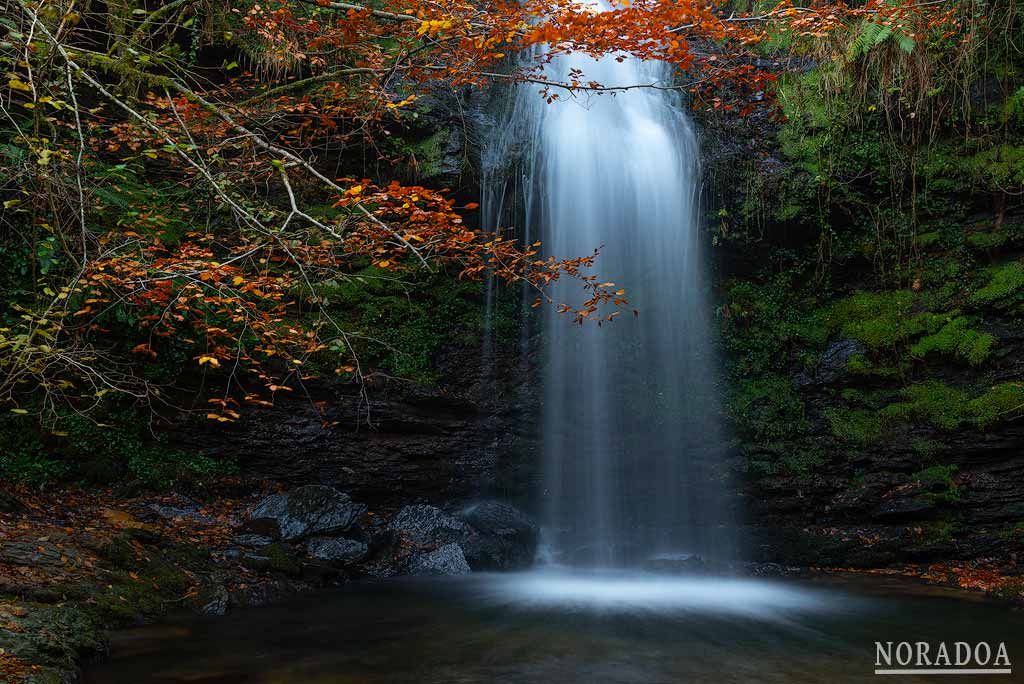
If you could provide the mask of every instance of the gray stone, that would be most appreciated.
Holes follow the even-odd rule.
[[[412,575],[460,575],[467,574],[472,571],[459,544],[451,543],[442,546],[430,552],[414,555],[408,562],[408,573]]]
[[[840,339],[829,346],[821,357],[816,374],[816,380],[821,383],[826,384],[832,383],[846,374],[846,368],[850,358],[856,355],[866,353],[866,349],[857,341],[850,339]]]
[[[44,566],[61,567],[71,558],[77,559],[77,553],[69,548],[61,549],[47,542],[10,541],[11,542],[0,542],[0,562],[16,565],[31,566]]]
[[[0,491],[0,512],[11,513],[19,513],[27,511],[27,507],[18,499],[8,492]]]
[[[208,601],[202,606],[201,611],[204,615],[222,616],[227,613],[229,602],[229,595],[225,587],[218,585],[212,590]]]
[[[329,562],[346,564],[358,562],[367,556],[368,548],[365,543],[351,539],[326,537],[311,539],[307,546],[307,553],[312,557]]]
[[[468,564],[475,570],[511,570],[529,567],[535,558],[538,540],[538,527],[519,510],[510,504],[496,501],[486,501],[472,505],[459,514],[459,518],[471,526],[476,533],[461,541]]]
[[[217,521],[213,518],[201,513],[198,505],[191,502],[187,502],[182,506],[175,506],[152,503],[148,505],[148,509],[161,518],[169,520],[189,520],[206,524],[211,524]]]
[[[388,530],[397,533],[409,541],[424,545],[441,545],[461,541],[473,533],[472,529],[464,522],[433,506],[418,504],[403,507],[387,526]]]
[[[351,528],[366,511],[366,506],[353,502],[348,495],[329,487],[318,485],[307,485],[283,494],[272,495],[260,502],[251,512],[251,525],[256,531],[274,534],[287,541],[292,541],[315,535],[327,535],[343,532]]]
[[[270,545],[274,541],[269,537],[256,534],[242,534],[233,538],[232,542],[237,545],[252,548],[256,548]]]

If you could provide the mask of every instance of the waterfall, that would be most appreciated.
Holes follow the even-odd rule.
[[[714,554],[721,551],[718,530],[725,525],[718,471],[722,449],[713,379],[715,364],[698,237],[699,164],[697,138],[675,91],[643,87],[613,94],[564,93],[553,104],[546,101],[537,85],[522,85],[512,104],[494,156],[521,154],[522,163],[515,185],[522,187],[525,231],[542,239],[544,253],[561,257],[585,255],[602,246],[594,273],[626,290],[631,307],[612,324],[579,326],[550,306],[544,315],[543,434],[543,523],[559,563],[607,567],[629,565],[672,554]],[[573,54],[556,56],[544,67],[548,80],[565,82],[575,69],[606,87],[669,82],[666,65],[612,55],[599,59]],[[579,282],[563,281],[551,293],[558,302],[579,303],[584,297]]]

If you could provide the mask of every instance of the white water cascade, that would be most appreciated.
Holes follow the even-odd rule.
[[[709,307],[704,289],[697,226],[699,172],[697,139],[674,90],[641,87],[613,94],[561,93],[553,104],[540,95],[540,86],[522,86],[512,106],[505,137],[492,148],[492,157],[519,154],[523,161],[520,175],[491,186],[485,200],[492,215],[509,214],[510,194],[519,195],[515,212],[525,225],[526,240],[541,238],[545,254],[561,257],[585,255],[602,246],[594,273],[626,290],[631,306],[611,324],[578,326],[550,306],[543,321],[545,346],[543,385],[544,522],[555,561],[567,565],[608,567],[722,552],[724,516],[717,473],[721,449],[713,377],[715,363],[709,340]],[[580,54],[555,56],[544,68],[548,80],[566,82],[575,69],[606,87],[670,82],[666,65],[613,56],[596,60]],[[557,301],[578,304],[584,297],[579,282],[563,281],[552,292]]]

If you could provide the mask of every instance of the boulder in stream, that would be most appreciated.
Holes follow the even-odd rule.
[[[357,562],[366,557],[368,550],[367,544],[355,540],[343,538],[322,537],[309,540],[307,547],[307,554],[316,559],[333,563],[348,564]]]
[[[286,541],[293,541],[316,535],[329,535],[343,532],[351,528],[366,511],[366,505],[353,502],[348,495],[330,487],[319,485],[307,485],[283,494],[272,495],[262,500],[252,511],[250,527],[263,534],[273,534]]]
[[[414,555],[409,560],[407,568],[408,573],[412,575],[458,575],[467,574],[472,571],[459,544],[455,543],[449,543],[429,552]]]
[[[461,512],[458,517],[473,528],[476,533],[461,542],[468,563],[475,570],[512,570],[526,568],[532,564],[537,550],[538,536],[538,527],[518,509],[509,504],[497,501],[485,501],[473,505]]]
[[[473,530],[464,522],[433,506],[421,504],[404,506],[388,524],[387,529],[409,541],[421,545],[442,545],[453,542],[460,542],[473,534]]]

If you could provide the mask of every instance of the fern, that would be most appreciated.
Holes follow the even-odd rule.
[[[848,50],[848,58],[851,60],[866,56],[871,50],[892,39],[904,53],[910,54],[915,47],[915,40],[901,30],[888,25],[878,24],[868,20],[862,20],[857,35],[851,43]]]
[[[896,42],[899,48],[908,55],[912,53],[916,45],[914,39],[901,30],[897,29],[892,33],[892,37]]]

